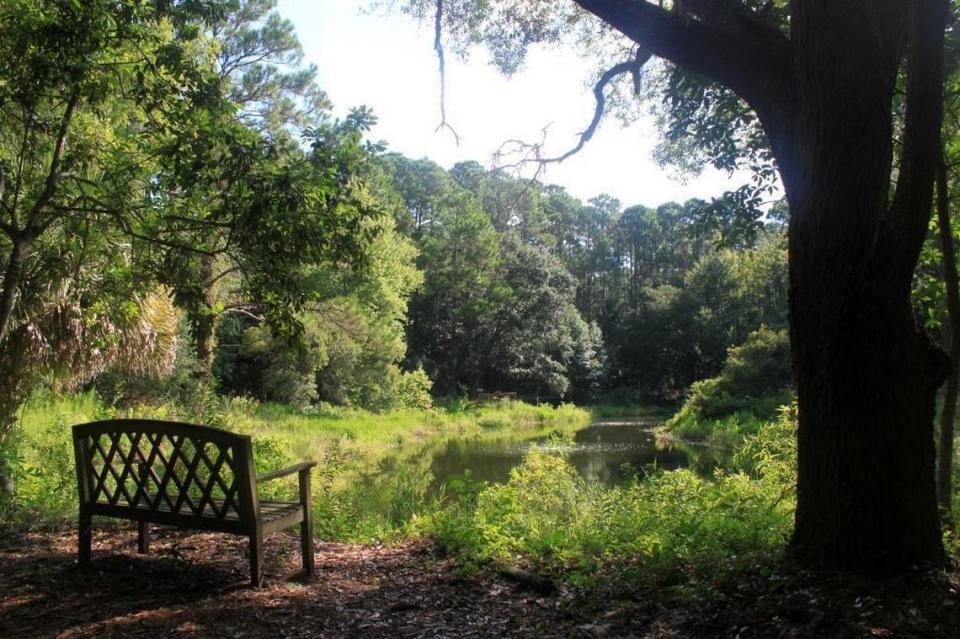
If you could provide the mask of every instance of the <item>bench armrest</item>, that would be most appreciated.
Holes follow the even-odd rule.
[[[257,482],[265,482],[296,473],[300,473],[307,472],[318,464],[316,461],[305,461],[283,469],[269,472],[257,476]]]

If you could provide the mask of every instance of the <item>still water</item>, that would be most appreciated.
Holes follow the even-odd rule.
[[[455,476],[463,476],[467,470],[473,479],[491,482],[504,482],[508,480],[510,471],[521,462],[525,453],[534,447],[558,450],[587,482],[615,485],[651,468],[670,469],[689,467],[701,473],[708,473],[723,462],[723,452],[709,447],[657,438],[653,429],[657,422],[646,420],[622,420],[598,421],[576,432],[571,442],[545,436],[524,440],[513,438],[452,438],[434,450],[430,469],[437,485]]]

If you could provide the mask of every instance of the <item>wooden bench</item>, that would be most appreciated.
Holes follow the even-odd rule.
[[[107,516],[138,521],[138,552],[148,552],[150,523],[243,535],[249,537],[251,584],[259,588],[263,579],[263,537],[269,533],[299,524],[303,567],[309,577],[314,574],[310,493],[310,471],[317,462],[306,462],[256,477],[250,437],[200,425],[150,420],[107,420],[73,426],[73,438],[79,494],[79,561],[82,566],[89,562],[91,553],[92,516]],[[299,473],[299,502],[266,501],[258,498],[258,483],[294,474]]]
[[[489,402],[512,401],[518,401],[518,393],[512,392],[495,391],[491,393],[479,393],[476,397],[476,402],[480,403]]]

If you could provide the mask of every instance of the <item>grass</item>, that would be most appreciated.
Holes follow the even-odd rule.
[[[661,422],[667,420],[678,408],[673,404],[663,403],[625,404],[627,405],[599,403],[587,407],[595,419],[615,419],[619,418],[632,419],[655,422]]]
[[[716,419],[704,419],[694,414],[681,412],[667,421],[659,428],[659,432],[667,436],[695,442],[701,442],[710,446],[732,450],[742,442],[744,437],[755,435],[767,421],[748,410],[736,412]]]
[[[315,412],[298,411],[286,406],[258,403],[246,399],[214,400],[218,405],[201,409],[207,419],[199,419],[188,409],[170,405],[148,406],[117,411],[99,401],[92,393],[64,396],[38,396],[26,406],[16,433],[5,445],[5,455],[11,462],[18,495],[0,516],[8,525],[55,526],[72,521],[76,513],[76,493],[69,425],[114,416],[213,422],[226,429],[252,435],[258,472],[275,469],[304,458],[320,461],[314,494],[318,537],[360,542],[401,536],[411,521],[441,507],[440,500],[429,490],[434,483],[426,450],[434,443],[453,437],[535,436],[549,432],[571,432],[591,421],[590,413],[568,404],[556,408],[509,402],[483,406],[455,402],[434,411],[412,410],[378,414],[360,410],[327,407]],[[289,498],[295,491],[295,477],[287,481],[272,482],[261,489],[266,498]]]
[[[588,411],[568,405],[554,408],[508,403],[480,407],[456,402],[434,411],[407,411],[384,414],[328,408],[310,414],[285,407],[235,400],[220,404],[216,417],[222,427],[253,435],[258,471],[274,469],[301,458],[318,459],[314,490],[316,536],[326,539],[367,542],[428,535],[457,557],[466,570],[489,564],[520,564],[588,589],[621,579],[657,587],[707,583],[780,555],[792,527],[795,472],[795,409],[787,407],[774,419],[745,426],[731,417],[714,424],[707,433],[729,432],[739,437],[733,461],[707,478],[687,469],[641,474],[625,485],[609,488],[587,484],[565,459],[563,446],[532,449],[505,484],[486,484],[467,477],[452,478],[438,495],[431,467],[434,452],[450,438],[539,437],[547,433],[570,434],[592,419]],[[0,523],[19,528],[71,524],[76,512],[72,454],[67,426],[116,413],[89,394],[36,399],[26,408],[16,438],[6,444],[19,488],[14,508],[0,513]],[[122,414],[189,419],[180,408],[157,405]],[[264,497],[290,497],[295,487],[291,483],[271,482]],[[952,555],[958,550],[957,537],[944,535]]]

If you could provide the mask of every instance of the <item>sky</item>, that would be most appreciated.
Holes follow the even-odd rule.
[[[368,105],[380,119],[370,137],[388,142],[389,149],[413,158],[426,157],[447,168],[459,161],[474,160],[491,167],[496,150],[507,140],[541,141],[546,126],[547,153],[558,155],[572,148],[593,115],[594,103],[590,87],[592,67],[574,51],[555,48],[533,48],[523,70],[508,79],[487,62],[487,55],[479,49],[465,62],[448,53],[446,68],[446,118],[460,136],[459,146],[450,131],[436,130],[440,120],[440,81],[431,25],[422,25],[399,13],[386,16],[366,10],[371,0],[279,0],[279,12],[293,22],[305,52],[306,61],[317,65],[319,83],[334,103],[337,114],[344,115],[351,106]],[[563,185],[573,196],[586,200],[604,192],[618,198],[624,205],[643,204],[649,206],[696,197],[708,198],[743,184],[744,178],[709,169],[684,183],[651,160],[657,134],[650,115],[625,128],[614,118],[607,118],[582,151],[560,164],[549,165],[540,177],[542,182]]]

